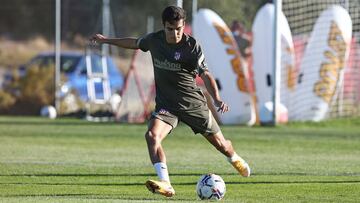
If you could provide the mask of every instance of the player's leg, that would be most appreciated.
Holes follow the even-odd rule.
[[[204,133],[203,136],[219,151],[227,157],[227,159],[233,166],[242,176],[246,177],[250,176],[250,168],[246,161],[239,156],[235,151],[230,140],[225,139],[221,131],[216,132],[218,133]]]
[[[182,121],[191,127],[194,133],[200,133],[218,150],[226,156],[228,160],[241,175],[247,177],[250,175],[250,169],[247,163],[239,156],[237,154],[234,149],[230,140],[226,140],[223,135],[221,131],[219,126],[213,116],[210,110],[205,105],[205,107],[196,111],[189,113],[182,114],[180,117],[181,121]]]
[[[165,153],[161,144],[162,140],[166,137],[177,124],[177,118],[167,112],[159,112],[155,112],[152,118],[149,122],[148,129],[145,134],[145,138],[147,143],[150,159],[154,167],[160,181],[153,180],[149,180],[146,182],[146,186],[151,192],[160,194],[169,197],[173,196],[176,193],[170,183],[169,175],[166,163],[166,158]]]
[[[172,129],[172,126],[165,122],[159,119],[155,118],[154,118],[149,121],[148,129],[145,135],[146,140],[148,148],[150,159],[152,163],[153,164],[160,163],[158,162],[166,163],[166,157],[163,149],[161,143],[164,138],[169,134]]]

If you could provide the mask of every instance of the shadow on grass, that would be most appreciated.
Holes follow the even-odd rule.
[[[116,200],[137,201],[147,201],[151,202],[166,201],[189,201],[189,199],[179,198],[178,197],[168,198],[161,200],[160,200],[156,198],[148,198],[142,197],[144,198],[138,197],[124,197],[123,194],[115,195],[94,194],[89,194],[75,193],[73,194],[23,194],[5,195],[1,195],[0,193],[0,198],[32,198],[30,197],[37,198],[46,197],[47,199],[50,198],[62,198],[60,197],[67,198],[80,198],[84,200]]]
[[[143,177],[156,176],[156,174],[154,173],[143,173],[133,174],[129,173],[119,174],[94,174],[96,173],[90,174],[83,174],[67,173],[69,174],[45,173],[39,174],[33,173],[35,174],[0,174],[0,177],[123,177],[134,177],[138,176],[139,177]],[[172,173],[171,176],[200,176],[204,174],[198,173]],[[222,174],[225,175],[232,175],[232,173],[227,173],[229,174]]]
[[[334,184],[353,183],[360,183],[360,180],[342,180],[336,181],[322,180],[319,180],[315,181],[255,181],[247,182],[229,181],[225,183],[228,184],[235,184],[233,185],[240,184]]]
[[[140,182],[134,183],[49,183],[33,182],[29,183],[19,182],[14,182],[10,183],[0,183],[0,185],[35,185],[54,186],[144,186],[145,188],[145,182],[143,183],[138,183]],[[190,183],[193,184],[195,183]],[[177,184],[172,184],[175,185]]]
[[[4,121],[0,121],[0,125],[7,125],[5,126],[12,125],[33,125],[60,126],[90,126],[103,125],[110,126],[117,125],[136,126],[140,126],[144,124],[132,124],[116,122],[92,122],[83,120],[75,121],[69,121],[63,120],[65,121],[49,120],[27,121],[13,121],[15,120],[6,121],[2,120]]]
[[[309,180],[306,180],[302,181],[227,181],[226,184],[229,185],[238,185],[257,184],[261,185],[266,184],[333,184],[356,183],[356,184],[360,183],[360,180],[319,180],[313,181]],[[67,183],[59,183],[53,182],[55,183],[43,182],[30,182],[26,183],[22,182],[15,182],[1,183],[0,181],[0,185],[35,185],[58,186],[145,186],[144,182],[140,182],[120,183],[72,183],[71,182]],[[172,182],[172,185],[184,186],[191,185],[196,185],[196,182]]]
[[[85,173],[81,174],[73,173],[42,173],[36,174],[38,173],[29,173],[27,174],[0,174],[0,177],[138,177],[147,177],[156,176],[156,174],[154,173],[118,173],[120,174],[113,173],[109,174],[103,173]],[[315,174],[296,172],[291,173],[289,172],[285,172],[281,173],[252,173],[252,177],[255,176],[259,177],[260,176],[318,176],[325,177],[330,176],[328,177],[335,176],[359,176],[360,174],[358,173],[345,173],[323,174],[319,174],[313,173]],[[172,173],[169,175],[174,176],[200,176],[204,174],[205,173]],[[223,176],[238,176],[240,175],[234,172],[230,172],[228,173],[217,173],[218,175]]]

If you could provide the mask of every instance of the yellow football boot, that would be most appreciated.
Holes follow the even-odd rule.
[[[250,168],[248,164],[243,160],[237,160],[233,162],[231,162],[231,163],[235,169],[239,172],[241,176],[245,177],[249,177],[251,172],[250,173]]]
[[[145,184],[147,188],[150,192],[160,194],[167,197],[171,197],[175,195],[175,191],[169,182],[162,181],[148,180]]]

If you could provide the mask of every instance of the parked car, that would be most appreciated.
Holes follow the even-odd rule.
[[[60,68],[62,73],[66,76],[67,80],[60,89],[61,95],[66,95],[69,91],[74,90],[81,100],[86,101],[88,100],[87,85],[87,76],[86,59],[86,55],[81,53],[75,52],[62,52],[60,57],[61,61]],[[55,52],[47,52],[45,53],[41,53],[33,58],[27,63],[19,67],[18,71],[18,75],[21,77],[25,76],[27,69],[34,66],[43,67],[54,67],[55,61]],[[121,73],[111,57],[107,56],[106,59],[108,67],[108,76],[110,87],[112,93],[119,92],[123,85],[124,81],[124,77],[122,73]],[[96,54],[91,54],[91,60],[92,68],[93,72],[97,72],[101,71],[102,65],[102,59],[100,55]],[[9,83],[12,79],[12,75],[9,73],[5,75],[4,82],[5,85]],[[95,86],[95,90],[97,90],[99,86]]]

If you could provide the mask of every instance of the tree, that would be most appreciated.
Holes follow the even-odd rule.
[[[54,40],[55,0],[33,0],[29,1],[19,0],[2,0],[2,4],[0,8],[0,36],[3,35],[16,39],[27,39],[36,35],[40,35],[51,41]],[[170,4],[174,4],[174,0],[154,0],[150,1],[136,0],[111,0],[111,10],[114,23],[115,32],[117,36],[138,36],[146,33],[147,16],[153,16],[155,20],[155,29],[162,29],[161,17],[161,13],[164,8]],[[78,35],[85,37],[92,35],[93,33],[101,31],[101,10],[102,0],[62,0],[62,35],[63,39],[71,42]],[[198,8],[210,8],[219,14],[228,25],[235,19],[244,22],[249,29],[258,8],[268,0],[198,0]],[[184,7],[188,14],[188,18],[187,23],[191,23],[192,18],[191,13],[191,9],[192,1],[184,1]]]

